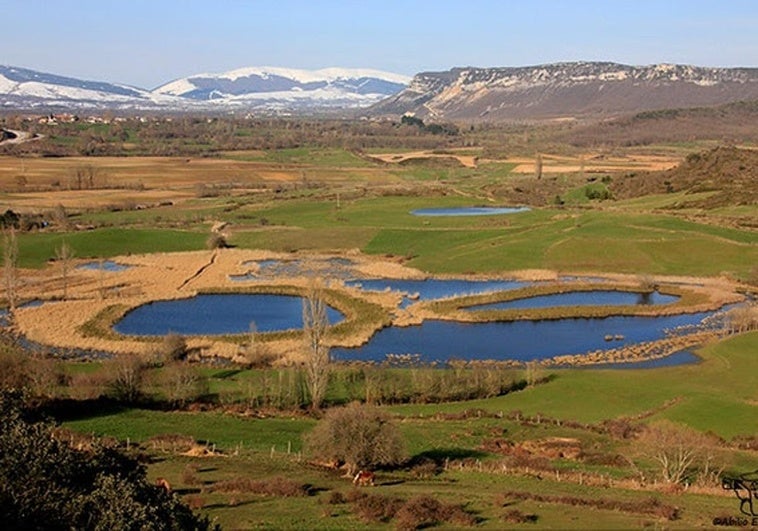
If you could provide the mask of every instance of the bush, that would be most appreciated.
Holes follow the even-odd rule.
[[[211,490],[222,492],[232,492],[249,493],[275,497],[297,497],[306,496],[310,494],[308,486],[295,481],[280,477],[275,477],[264,480],[254,480],[250,478],[241,477],[219,482],[213,485]]]
[[[208,249],[212,250],[214,249],[225,248],[229,247],[227,241],[224,235],[220,233],[215,232],[210,235],[206,241],[206,245]]]
[[[431,496],[418,496],[405,503],[396,514],[398,529],[413,530],[435,525],[442,522],[448,522],[458,527],[463,526],[471,526],[476,523],[475,518],[464,510],[460,506],[444,504]]]
[[[347,464],[349,474],[355,474],[358,469],[400,464],[407,458],[402,435],[397,427],[386,414],[373,407],[354,403],[346,407],[330,409],[319,424],[306,437],[305,442],[306,452],[316,459],[322,461],[338,461]]]
[[[158,354],[164,361],[178,361],[182,360],[186,357],[188,350],[187,344],[184,337],[175,333],[169,333],[162,339],[158,347]]]
[[[531,523],[536,523],[539,517],[535,514],[526,514],[517,509],[513,509],[506,512],[502,517],[505,522],[514,524]]]
[[[359,495],[354,501],[355,511],[362,520],[368,523],[387,522],[395,516],[403,505],[403,501],[398,498],[380,495]]]

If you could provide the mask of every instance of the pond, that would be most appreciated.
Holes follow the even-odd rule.
[[[456,207],[454,208],[431,208],[417,209],[410,212],[415,216],[430,216],[435,217],[458,216],[475,216],[496,215],[513,214],[531,210],[527,207]]]
[[[87,262],[76,266],[77,269],[92,270],[98,271],[102,270],[110,272],[118,272],[126,270],[131,268],[132,266],[124,264],[120,264],[116,262],[109,260],[103,261],[97,261]]]
[[[275,259],[245,261],[241,265],[245,267],[257,266],[257,272],[248,271],[243,274],[229,275],[231,281],[241,281],[254,280],[258,278],[263,278],[307,276],[313,275],[324,278],[334,278],[347,279],[355,277],[354,271],[355,263],[352,259],[340,257],[333,257],[324,259],[298,260],[273,260]]]
[[[407,294],[418,300],[429,300],[499,291],[518,289],[530,285],[525,282],[505,280],[472,280],[450,279],[428,279],[420,280],[398,279],[363,279],[347,281],[346,285],[357,287],[366,291],[381,291],[390,290]]]
[[[277,331],[302,328],[302,298],[298,296],[261,294],[204,294],[187,299],[159,301],[143,305],[127,313],[114,327],[117,332],[130,335],[155,336],[171,333],[186,335],[215,335],[248,333],[252,321],[260,332]],[[342,321],[344,317],[339,311],[329,307],[326,315],[331,325]]]
[[[604,306],[633,305],[660,305],[673,303],[679,300],[678,296],[662,294],[656,291],[650,293],[630,292],[611,290],[594,290],[590,291],[576,291],[537,296],[493,303],[470,306],[463,309],[470,311],[522,309],[574,306]]]
[[[590,351],[616,348],[626,345],[665,338],[665,330],[688,325],[696,325],[713,312],[656,317],[620,316],[604,318],[582,318],[534,321],[471,323],[436,320],[428,320],[417,326],[385,328],[376,333],[369,342],[358,348],[334,348],[332,354],[336,360],[361,360],[383,362],[388,354],[418,354],[423,362],[444,362],[452,359],[475,360],[514,360],[525,361],[551,358],[558,355],[582,354]],[[606,336],[623,339],[607,341]]]

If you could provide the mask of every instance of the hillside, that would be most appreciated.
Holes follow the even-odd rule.
[[[711,68],[683,65],[662,64],[646,66],[632,66],[606,62],[574,62],[522,67],[490,68],[457,68],[444,72],[421,73],[415,76],[408,88],[371,108],[372,115],[393,115],[413,113],[422,118],[456,121],[494,121],[552,119],[575,117],[604,117],[657,109],[718,105],[734,101],[758,99],[758,68]]]
[[[554,141],[567,143],[579,147],[589,147],[601,145],[626,147],[671,142],[692,142],[706,140],[715,140],[721,143],[758,143],[758,100],[736,102],[718,106],[648,111],[596,123],[575,125],[568,130],[564,130],[552,137]]]
[[[670,170],[645,174],[630,174],[614,179],[611,188],[615,198],[624,199],[653,194],[680,192],[691,194],[702,192],[713,192],[707,197],[698,196],[689,201],[679,202],[678,207],[692,207],[708,209],[732,205],[755,205],[758,201],[758,150],[729,147],[719,147],[709,151],[689,155],[682,164]]]

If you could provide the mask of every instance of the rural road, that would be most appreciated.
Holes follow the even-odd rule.
[[[43,136],[39,135],[33,135],[28,132],[14,130],[2,129],[2,134],[0,134],[0,143],[5,144],[19,144],[28,141],[37,140]]]

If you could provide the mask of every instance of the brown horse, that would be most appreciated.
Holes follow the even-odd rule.
[[[374,486],[375,476],[373,472],[360,470],[353,478],[353,484],[357,486]]]
[[[165,489],[167,493],[172,491],[169,481],[162,477],[158,477],[160,478],[157,478],[155,484],[156,486]]]

